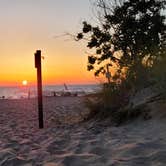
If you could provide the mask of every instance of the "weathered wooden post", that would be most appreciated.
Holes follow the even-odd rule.
[[[43,128],[44,127],[43,116],[43,109],[42,94],[42,76],[41,72],[42,74],[41,65],[41,50],[37,50],[35,54],[34,53],[35,57],[35,68],[37,68],[37,85],[38,101],[38,114],[39,124],[39,128]]]

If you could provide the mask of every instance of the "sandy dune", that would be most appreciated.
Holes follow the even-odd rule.
[[[37,111],[36,99],[25,100],[0,100],[0,166],[79,166],[166,166],[166,121],[163,114],[150,120],[146,121],[139,119],[132,123],[124,125],[120,127],[109,127],[92,120],[87,122],[81,123],[80,122],[87,113],[88,111],[83,102],[83,97],[62,97],[50,98],[44,98],[45,129],[38,130]],[[160,105],[151,105],[154,110],[159,108]],[[166,107],[162,107],[163,112]]]

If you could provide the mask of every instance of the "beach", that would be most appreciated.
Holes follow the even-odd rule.
[[[88,115],[89,111],[84,102],[84,97],[46,97],[43,99],[44,111],[44,129],[38,129],[38,124],[37,99],[30,99],[8,100],[9,99],[0,100],[0,166],[144,166],[165,166],[166,162],[166,115],[164,111],[166,107],[164,103],[151,103],[150,106],[153,110],[152,114],[153,118],[149,120],[145,120],[139,118],[133,122],[127,123],[117,127],[108,125],[110,124],[105,122],[105,123],[92,119],[88,121],[84,121],[84,118]],[[155,112],[160,109],[158,113]]]

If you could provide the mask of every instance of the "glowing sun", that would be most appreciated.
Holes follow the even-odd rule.
[[[27,80],[23,80],[22,83],[22,85],[26,86],[28,84]]]

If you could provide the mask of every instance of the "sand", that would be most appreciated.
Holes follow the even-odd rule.
[[[48,97],[44,99],[44,105],[45,129],[38,129],[37,108],[37,102],[35,99],[7,100],[0,100],[0,166],[166,166],[166,117],[164,111],[166,107],[165,103],[153,104],[150,105],[153,110],[153,114],[155,118],[147,121],[140,119],[136,120],[133,122],[125,124],[119,127],[111,127],[106,124],[101,123],[94,120],[83,122],[82,121],[89,111],[86,107],[83,101],[84,97]],[[162,113],[156,115],[155,110],[160,108]]]

